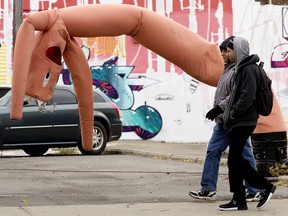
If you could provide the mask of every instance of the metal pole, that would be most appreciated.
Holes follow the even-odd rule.
[[[13,31],[13,46],[14,48],[17,33],[20,26],[23,20],[23,1],[21,0],[13,0]]]

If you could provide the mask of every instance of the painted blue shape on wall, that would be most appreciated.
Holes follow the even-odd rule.
[[[106,94],[119,108],[123,126],[123,132],[134,132],[143,139],[150,139],[156,136],[160,131],[162,127],[162,118],[159,112],[154,108],[150,106],[146,105],[141,106],[134,110],[130,109],[134,106],[134,95],[133,91],[140,91],[144,88],[144,84],[147,79],[146,77],[140,75],[132,78],[128,77],[134,68],[134,66],[120,66],[116,65],[118,58],[117,56],[106,61],[100,66],[90,66],[93,81],[93,85],[98,88]],[[72,83],[71,75],[67,69],[62,69],[62,75],[63,83],[67,85],[71,85]],[[152,80],[152,84],[156,82],[155,80]]]
[[[121,118],[124,120],[122,121],[123,127],[123,132],[130,132],[134,131],[137,135],[143,139],[148,139],[152,138],[158,134],[162,127],[162,118],[159,112],[154,108],[150,106],[144,105],[139,107],[134,111],[130,109],[131,110],[120,110]]]

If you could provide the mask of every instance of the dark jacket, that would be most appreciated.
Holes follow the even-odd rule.
[[[257,110],[256,101],[257,81],[256,77],[259,72],[258,68],[256,64],[259,60],[258,55],[249,55],[249,47],[248,43],[244,38],[236,37],[234,41],[234,52],[236,53],[236,57],[237,61],[234,69],[235,77],[234,84],[229,100],[227,108],[225,109],[223,117],[224,125],[228,130],[232,130],[234,127],[241,126],[256,126],[259,116]]]

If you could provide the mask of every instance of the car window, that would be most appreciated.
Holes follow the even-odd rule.
[[[2,97],[12,88],[6,87],[8,88],[4,87],[1,87],[0,90],[0,97]]]
[[[54,94],[52,99],[53,103],[60,104],[75,104],[77,103],[77,99],[75,95],[71,92],[69,90],[59,89],[55,89]]]
[[[9,107],[8,102],[10,101],[10,97],[11,97],[12,92],[10,89],[10,91],[6,93],[3,97],[0,98],[0,105],[1,107],[6,106],[8,105]]]
[[[100,103],[105,102],[105,99],[96,92],[93,92],[94,96],[94,102],[97,103],[97,102]]]

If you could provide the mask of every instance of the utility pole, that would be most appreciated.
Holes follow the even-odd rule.
[[[16,37],[16,35],[21,24],[23,20],[23,1],[21,0],[13,0],[13,31],[13,46],[14,48]]]

